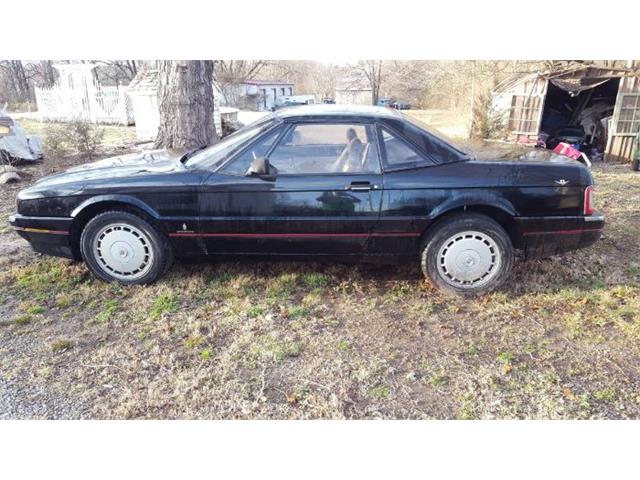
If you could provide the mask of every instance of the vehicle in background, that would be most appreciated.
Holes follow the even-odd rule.
[[[324,104],[334,104],[336,103],[335,99],[331,98],[324,98],[322,102]]]
[[[553,149],[560,143],[566,143],[570,145],[575,145],[580,150],[584,144],[586,139],[586,135],[583,126],[564,126],[556,129],[555,133],[548,138],[546,142],[546,148]]]
[[[394,109],[401,110],[407,110],[411,109],[411,105],[409,103],[399,100],[393,100],[389,105],[389,107]]]
[[[310,105],[315,104],[315,95],[296,95],[294,96],[284,96],[277,99],[275,106],[271,109],[274,111],[281,108],[304,105]]]
[[[367,259],[391,264],[403,259],[419,263],[426,277],[443,291],[464,295],[482,295],[507,280],[516,250],[522,250],[525,258],[545,257],[591,245],[599,239],[606,220],[592,206],[593,178],[587,167],[566,157],[553,161],[531,160],[479,160],[433,133],[415,119],[386,107],[326,105],[279,110],[208,147],[187,152],[160,150],[115,157],[83,165],[41,179],[18,194],[17,211],[9,221],[37,252],[83,260],[96,278],[128,284],[150,283],[161,277],[176,256],[268,256],[335,261]]]
[[[392,99],[388,98],[382,98],[378,100],[377,105],[377,106],[384,107],[389,107],[392,101]]]
[[[5,163],[9,164],[41,160],[43,157],[43,151],[39,136],[27,135],[23,128],[17,123],[7,114],[0,110],[0,164]]]

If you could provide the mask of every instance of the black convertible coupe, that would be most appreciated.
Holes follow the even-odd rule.
[[[499,285],[509,274],[516,248],[529,258],[544,256],[591,245],[600,237],[605,218],[591,209],[592,179],[589,169],[577,161],[479,161],[435,135],[410,117],[386,108],[322,105],[280,110],[240,130],[215,145],[190,152],[158,151],[122,156],[83,165],[38,181],[18,194],[18,213],[11,217],[11,225],[39,252],[83,260],[97,278],[129,284],[153,282],[171,265],[174,256],[219,255],[286,256],[324,260],[371,259],[395,262],[403,257],[420,261],[425,275],[442,290],[465,295],[485,293]]]

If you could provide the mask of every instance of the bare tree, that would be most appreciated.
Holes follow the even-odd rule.
[[[372,101],[374,105],[377,104],[379,99],[382,80],[383,66],[383,60],[360,60],[356,65],[355,69],[363,74],[372,90]]]
[[[213,70],[213,61],[207,60],[197,61],[159,61],[159,80],[158,99],[160,114],[160,124],[155,146],[159,148],[196,148],[218,141],[214,125]]]
[[[128,85],[137,73],[141,62],[136,60],[97,60],[95,62],[97,66],[95,73],[98,81],[103,84]]]
[[[14,101],[24,103],[32,100],[32,90],[22,61],[18,60],[0,60],[0,66],[4,70],[8,85],[11,91],[11,95]]]

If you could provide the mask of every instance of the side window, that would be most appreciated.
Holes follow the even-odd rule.
[[[278,169],[279,174],[318,174],[341,173],[376,173],[380,171],[375,136],[375,130],[373,126],[360,124],[298,124],[291,128],[269,156],[269,162]]]
[[[244,176],[255,158],[266,156],[268,152],[282,131],[282,127],[279,127],[259,140],[233,160],[221,170],[221,173],[232,175]]]
[[[420,163],[424,163],[424,159],[421,154],[416,151],[413,147],[403,140],[386,130],[382,128],[382,141],[384,150],[386,153],[386,164],[390,167],[395,167],[413,165]]]

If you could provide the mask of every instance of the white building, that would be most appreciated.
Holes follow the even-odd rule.
[[[344,80],[336,87],[335,96],[335,100],[336,104],[369,105],[373,105],[373,93],[372,88],[359,78],[355,78],[353,79]]]
[[[242,108],[246,108],[259,111],[271,111],[281,97],[291,96],[295,94],[295,89],[293,83],[275,81],[257,80],[248,80],[237,85],[226,86],[224,95],[227,106]]]

